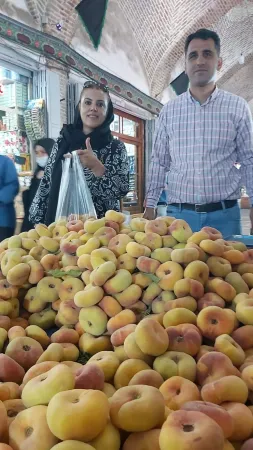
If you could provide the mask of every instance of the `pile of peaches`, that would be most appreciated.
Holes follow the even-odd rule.
[[[28,232],[14,236],[0,243],[0,450],[253,450],[253,250],[248,250],[243,243],[224,240],[217,230],[208,227],[194,234],[185,221],[163,216],[151,222],[139,217],[126,218],[122,213],[109,210],[104,218],[72,221],[60,220],[48,227],[41,223]]]

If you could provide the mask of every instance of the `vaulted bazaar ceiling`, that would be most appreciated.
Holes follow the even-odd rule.
[[[201,27],[211,28],[218,32],[221,38],[224,64],[219,76],[219,85],[224,88],[244,97],[249,103],[253,101],[253,86],[252,79],[253,57],[253,1],[247,0],[240,1],[236,0],[109,0],[104,32],[112,41],[120,38],[118,28],[116,33],[116,25],[122,23],[131,37],[131,47],[134,54],[138,56],[148,86],[149,94],[158,99],[162,99],[162,94],[169,84],[174,79],[184,70],[184,60],[183,49],[186,36]],[[48,25],[44,26],[43,30],[63,39],[67,44],[71,45],[78,30],[82,25],[74,8],[81,0],[24,0],[36,25],[41,24],[41,17],[46,15],[48,19]],[[56,17],[64,24],[60,37],[55,27]],[[239,65],[239,58],[242,53],[245,60],[244,65]],[[127,38],[121,41],[122,51],[127,44]],[[90,45],[88,35],[84,38]]]

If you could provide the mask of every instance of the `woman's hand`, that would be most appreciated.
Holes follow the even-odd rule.
[[[90,169],[94,174],[94,175],[98,177],[102,177],[103,176],[105,171],[105,167],[103,165],[98,159],[92,149],[90,142],[90,138],[87,138],[86,143],[87,150],[77,150],[77,154],[79,155],[80,161],[83,167]],[[66,157],[71,157],[71,154],[67,154],[63,156]]]

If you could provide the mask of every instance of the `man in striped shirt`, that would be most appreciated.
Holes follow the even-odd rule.
[[[253,200],[253,131],[251,114],[247,102],[242,98],[216,88],[216,75],[222,65],[220,54],[220,39],[215,32],[202,29],[187,38],[185,46],[186,72],[190,81],[190,87],[188,91],[165,105],[158,119],[150,168],[144,217],[150,220],[155,218],[156,205],[165,183],[165,177],[168,172],[168,183],[167,187],[168,201],[167,214],[187,221],[193,230],[197,231],[206,225],[219,229],[225,238],[235,234],[240,234],[240,212],[238,201],[241,187],[245,186],[252,203]],[[239,170],[234,164],[240,163]],[[251,208],[251,221],[253,221],[253,214]]]

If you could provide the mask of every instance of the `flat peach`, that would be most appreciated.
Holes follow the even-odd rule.
[[[129,435],[124,444],[122,450],[133,450],[131,449],[138,450],[151,450],[160,450],[159,441],[160,431],[162,430],[158,429],[155,429],[145,432],[133,433]],[[145,445],[145,447],[142,446]]]
[[[160,387],[164,382],[164,381],[161,375],[157,372],[155,370],[147,369],[148,370],[143,370],[134,375],[130,381],[128,385],[144,385],[156,387],[158,390]]]
[[[199,351],[202,343],[202,338],[200,334],[198,329],[193,325],[189,324],[183,324],[176,326],[170,326],[166,329],[169,339],[169,345],[168,349],[171,351],[181,351],[194,357]]]
[[[137,326],[135,332],[135,336],[136,342],[139,347],[143,353],[149,355],[153,356],[157,356],[161,355],[167,351],[169,342],[168,336],[166,332],[162,326],[158,322],[148,319],[150,320],[142,320]]]
[[[169,415],[162,427],[159,440],[160,450],[178,449],[187,450],[223,450],[224,444],[224,437],[223,432],[219,425],[209,417],[200,412],[194,411],[181,411],[176,411]]]
[[[141,360],[135,359],[129,359],[121,363],[115,374],[114,379],[114,385],[117,390],[128,385],[130,381],[133,377],[135,375],[143,370],[148,370],[151,368],[148,364]]]
[[[242,441],[246,440],[250,437],[252,433],[253,423],[253,417],[251,411],[244,404],[240,403],[231,402],[227,402],[220,405],[230,414],[233,419],[234,423],[234,430],[232,434],[229,439],[229,440],[233,442]]]
[[[151,386],[146,386],[143,385],[139,386],[127,386],[120,389],[116,392],[110,400],[110,413],[111,421],[116,428],[131,432],[135,432],[148,431],[157,427],[164,417],[165,409],[163,397],[159,390]]]
[[[220,406],[209,402],[199,401],[190,401],[182,405],[180,409],[188,411],[198,411],[204,413],[212,419],[222,428],[225,438],[229,438],[232,434],[234,427],[233,419],[226,410]]]
[[[203,309],[208,307],[209,306],[216,306],[222,308],[226,307],[225,306],[225,302],[224,299],[215,293],[208,292],[210,293],[206,293],[199,301],[198,299],[198,310],[200,311]]]
[[[219,336],[223,334],[231,334],[235,329],[237,325],[237,320],[236,316],[234,312],[228,309],[222,309],[213,305],[202,310],[199,314],[197,318],[197,325],[201,332],[203,336],[211,340],[215,340]]]
[[[234,365],[237,366],[241,366],[243,363],[245,359],[245,354],[242,348],[236,342],[231,336],[225,334],[216,338],[215,345],[215,350],[219,352],[223,353],[229,357]]]
[[[193,401],[200,400],[200,393],[198,387],[194,383],[179,376],[174,376],[176,377],[172,377],[164,382],[159,389],[163,396],[165,401],[166,406],[170,409],[175,410],[180,409],[182,405],[189,401]]]
[[[217,380],[219,380],[230,375],[240,376],[240,372],[234,366],[231,361],[227,356],[222,353],[213,351],[214,352],[209,352],[205,354],[201,357],[197,363],[197,378],[198,384],[202,386]]]
[[[229,402],[246,403],[248,396],[248,388],[246,384],[243,380],[236,376],[226,376],[226,377],[208,384],[205,384],[201,391],[201,396],[203,400],[209,402],[214,403],[219,405],[225,402]]]

